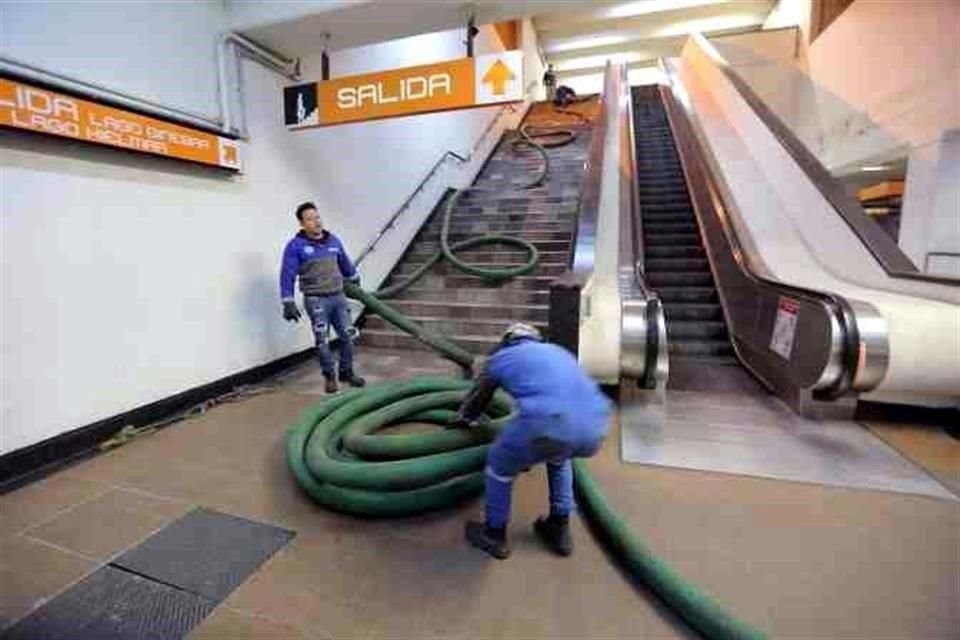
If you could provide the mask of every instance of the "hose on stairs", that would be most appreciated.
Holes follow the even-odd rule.
[[[466,380],[424,377],[376,384],[326,397],[306,409],[286,433],[287,462],[298,484],[317,503],[332,510],[363,517],[398,517],[415,515],[451,506],[483,492],[483,472],[488,444],[513,414],[512,401],[499,391],[488,408],[483,425],[473,430],[436,428],[426,432],[395,434],[377,433],[393,425],[414,422],[448,426],[472,383]],[[610,506],[584,460],[574,460],[575,486],[580,506],[619,561],[635,579],[648,586],[687,623],[706,638],[758,640],[766,636],[735,617],[651,553]],[[379,299],[385,295],[394,295],[423,275],[428,268],[444,257],[465,272],[498,281],[531,271],[539,258],[534,245],[510,236],[486,236],[449,244],[449,221],[462,190],[448,200],[441,235],[441,250],[402,284],[372,294],[349,282],[345,286],[346,294],[463,367],[471,370],[475,358],[456,344],[427,331]],[[511,244],[528,249],[528,261],[520,266],[502,270],[482,268],[466,264],[453,254],[457,251],[487,243]],[[522,127],[514,147],[530,146],[545,159],[542,169],[526,187],[541,184],[549,169],[546,147],[572,143],[576,133]]]

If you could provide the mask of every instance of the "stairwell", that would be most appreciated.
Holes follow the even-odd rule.
[[[672,369],[686,361],[720,364],[732,364],[736,362],[716,288],[705,252],[668,121],[656,86],[642,86],[632,88],[638,186],[643,225],[645,273],[647,282],[660,296],[665,312]]]
[[[438,332],[473,353],[484,354],[494,347],[506,325],[520,320],[546,330],[550,283],[566,269],[579,205],[591,125],[554,112],[548,103],[538,103],[532,107],[524,122],[533,126],[561,126],[578,131],[577,139],[569,145],[547,150],[550,158],[550,174],[541,186],[530,189],[519,188],[533,177],[541,164],[538,155],[529,150],[513,151],[510,142],[514,134],[505,134],[474,182],[475,190],[460,197],[451,221],[451,243],[489,233],[516,236],[533,243],[541,254],[539,264],[532,273],[496,284],[460,271],[445,260],[433,266],[418,282],[387,302],[430,331]],[[384,283],[386,287],[404,279],[438,250],[445,199],[440,202]],[[376,316],[365,318],[360,345],[397,349],[426,350],[430,348]],[[526,252],[505,245],[489,245],[457,254],[467,262],[494,268],[520,264],[526,260]],[[596,112],[596,100],[573,107],[591,119]]]

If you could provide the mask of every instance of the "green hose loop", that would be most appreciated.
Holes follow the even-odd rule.
[[[463,195],[477,189],[461,189],[454,192],[448,200],[443,211],[442,226],[440,236],[440,250],[419,267],[407,278],[391,286],[379,289],[375,295],[381,299],[394,297],[414,284],[436,263],[445,258],[463,272],[496,282],[531,273],[536,267],[539,260],[539,252],[533,244],[519,237],[490,234],[453,243],[449,239],[451,221],[457,204]],[[549,173],[549,158],[546,149],[568,145],[577,138],[574,130],[524,126],[519,129],[519,136],[511,141],[511,148],[515,150],[526,147],[534,150],[541,158],[541,164],[533,178],[519,188],[528,189],[541,185]],[[491,244],[496,244],[516,247],[525,251],[527,255],[525,262],[515,267],[493,269],[470,264],[459,258],[456,253],[468,249]]]
[[[486,446],[511,413],[510,401],[503,395],[496,396],[489,410],[490,421],[484,429],[469,431],[436,428],[428,432],[394,435],[376,433],[391,425],[413,420],[448,424],[452,411],[430,407],[455,407],[470,387],[469,381],[440,378],[416,378],[399,382],[387,382],[330,396],[309,407],[287,432],[287,460],[296,479],[305,492],[323,506],[344,513],[367,517],[396,517],[414,515],[452,506],[482,493]],[[674,572],[665,562],[650,552],[610,506],[584,460],[574,460],[574,473],[579,505],[618,560],[636,580],[648,586],[695,630],[706,638],[722,640],[761,640],[765,635],[730,614],[708,596]]]

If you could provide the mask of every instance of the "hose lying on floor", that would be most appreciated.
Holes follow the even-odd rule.
[[[353,389],[325,398],[308,408],[287,431],[286,447],[288,464],[301,488],[319,504],[336,511],[364,517],[391,517],[408,516],[448,507],[482,492],[487,445],[510,418],[512,405],[508,397],[499,391],[488,408],[485,424],[476,430],[434,429],[421,433],[377,434],[391,425],[413,422],[447,426],[472,383],[449,378],[416,378]],[[669,607],[706,638],[758,640],[765,635],[726,612],[722,607],[675,573],[668,565],[647,550],[607,502],[584,460],[574,461],[575,486],[581,507],[617,558],[635,579],[650,587]],[[453,244],[448,243],[449,221],[460,192],[448,201],[441,237],[441,251],[402,284],[385,291],[389,295],[407,287],[444,256],[466,272],[500,280],[531,271],[536,265],[537,250],[529,244],[529,262],[508,272],[465,265],[453,255],[456,250],[507,239],[527,244],[524,240],[502,236],[486,236]],[[466,369],[472,368],[474,356],[447,340],[424,329],[379,299],[383,292],[373,295],[348,282],[345,292],[401,329],[409,333]],[[530,140],[530,135],[543,135],[543,131],[521,135],[546,158],[544,146]],[[534,184],[539,184],[547,173],[545,169]]]

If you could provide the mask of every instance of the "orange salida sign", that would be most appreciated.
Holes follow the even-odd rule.
[[[0,78],[0,125],[153,154],[236,170],[240,169],[239,145],[233,140],[202,131],[32,86],[23,82]]]
[[[522,51],[507,51],[502,53],[484,55],[438,63],[346,77],[288,87],[284,91],[284,120],[289,128],[298,129],[466,108],[523,100]]]

